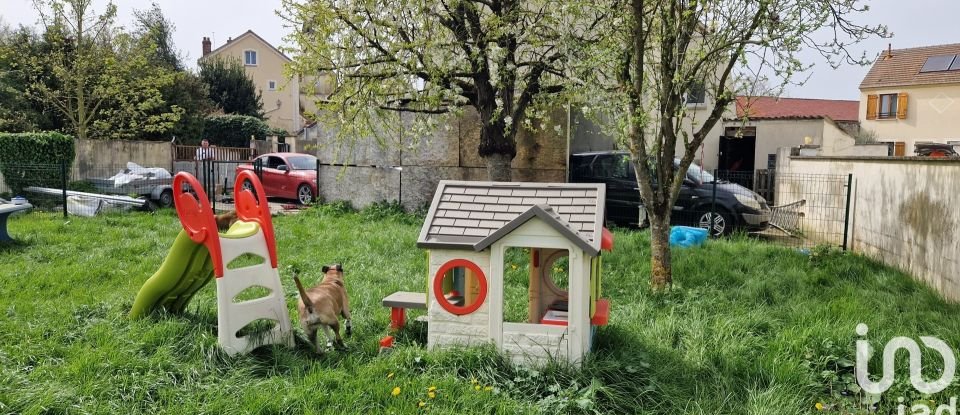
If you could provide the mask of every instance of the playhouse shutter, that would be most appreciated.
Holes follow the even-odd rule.
[[[897,118],[902,120],[907,118],[908,94],[902,92],[898,94],[897,113]]]
[[[866,120],[873,120],[877,119],[878,111],[878,95],[868,95],[867,99]]]

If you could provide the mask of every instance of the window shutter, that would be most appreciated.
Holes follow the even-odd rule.
[[[894,156],[901,157],[905,156],[905,142],[897,141],[899,142],[895,142],[894,147]]]
[[[902,120],[907,118],[908,93],[900,93],[898,94],[897,113],[897,118]]]
[[[867,99],[866,120],[873,120],[877,119],[878,111],[878,95],[868,95]]]

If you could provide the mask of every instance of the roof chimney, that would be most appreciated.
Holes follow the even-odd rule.
[[[888,49],[884,59],[885,60],[889,59],[893,57],[892,52],[892,43],[888,43]]]
[[[207,37],[203,37],[202,44],[202,56],[204,57],[211,53],[211,42],[209,38]]]

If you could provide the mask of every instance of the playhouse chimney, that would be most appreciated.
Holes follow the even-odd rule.
[[[203,37],[202,44],[202,56],[204,57],[211,53],[211,42],[209,38],[207,37]]]

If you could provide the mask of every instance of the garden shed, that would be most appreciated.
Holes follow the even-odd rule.
[[[606,324],[610,304],[601,297],[601,251],[612,249],[613,235],[603,227],[605,186],[598,184],[477,182],[473,181],[440,181],[418,239],[418,246],[428,250],[429,260],[427,305],[428,347],[492,343],[519,363],[556,359],[577,363],[590,351],[596,326]],[[519,295],[506,297],[504,292],[511,291]],[[519,256],[523,266],[518,268],[515,262]]]

